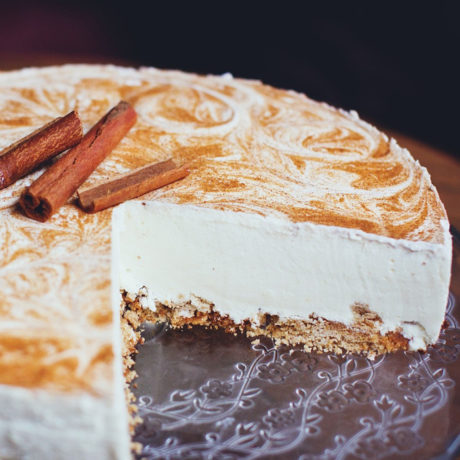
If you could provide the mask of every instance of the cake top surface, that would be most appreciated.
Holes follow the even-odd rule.
[[[187,178],[143,197],[233,211],[272,215],[298,222],[307,222],[355,229],[386,237],[435,243],[443,243],[444,233],[441,222],[448,218],[426,171],[405,151],[379,131],[360,120],[356,114],[340,111],[294,92],[274,89],[259,82],[235,79],[230,76],[208,77],[149,68],[139,70],[107,66],[70,65],[0,73],[0,151],[52,119],[78,109],[86,130],[121,99],[129,101],[138,113],[138,122],[128,135],[91,176],[82,188],[102,183],[119,174],[172,157],[179,163],[189,162],[191,173]],[[88,216],[71,204],[65,206],[46,223],[38,223],[23,216],[15,207],[20,192],[44,171],[39,170],[0,192],[0,210],[2,221],[0,229],[0,316],[0,383],[31,387],[55,388],[64,391],[84,390],[103,393],[113,377],[113,316],[110,299],[110,210]]]
[[[273,88],[256,81],[234,79],[230,76],[206,77],[174,71],[163,71],[150,68],[138,70],[108,66],[65,66],[0,73],[0,148],[55,117],[77,108],[87,128],[122,98],[133,104],[139,115],[138,123],[125,140],[88,180],[87,186],[104,181],[109,176],[172,157],[181,162],[190,162],[192,173],[186,180],[151,194],[178,203],[189,203],[224,209],[285,216],[295,222],[309,222],[357,229],[379,235],[416,241],[441,242],[443,233],[438,222],[447,217],[427,174],[412,158],[409,153],[372,126],[360,120],[354,112],[348,113],[314,101],[301,94]],[[7,193],[3,200],[14,194],[25,185],[21,181]]]

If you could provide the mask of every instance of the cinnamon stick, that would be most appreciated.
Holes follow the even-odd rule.
[[[139,169],[122,177],[84,191],[78,194],[78,201],[80,206],[87,212],[94,213],[136,197],[184,178],[189,174],[188,166],[176,166],[173,160],[170,159],[165,161],[150,165]]]
[[[47,124],[3,150],[0,154],[0,189],[6,188],[47,160],[64,151],[74,146],[81,140],[83,133],[81,121],[76,111],[73,111],[63,117],[59,117]]]
[[[36,220],[44,222],[52,216],[71,196],[116,146],[136,122],[137,115],[133,108],[127,102],[123,101],[112,109],[85,135],[80,143],[68,152],[54,164],[28,188],[22,194],[19,203],[27,216]]]

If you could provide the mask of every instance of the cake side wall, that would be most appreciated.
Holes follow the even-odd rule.
[[[117,230],[117,223],[111,225],[111,303],[113,314],[113,319],[114,327],[113,334],[114,354],[115,358],[114,363],[114,374],[115,376],[114,389],[116,397],[115,400],[118,406],[118,423],[123,429],[122,435],[126,438],[128,444],[131,445],[131,437],[126,434],[135,428],[134,414],[130,413],[129,406],[132,402],[131,398],[134,398],[129,387],[129,384],[136,374],[133,373],[129,374],[126,368],[126,344],[123,344],[123,328],[121,319],[122,307],[122,300],[120,292],[119,271],[120,267],[119,254],[119,233]],[[112,215],[112,223],[118,220],[114,212]]]
[[[155,303],[179,303],[189,300],[196,305],[203,299],[213,303],[220,315],[228,315],[236,324],[248,318],[256,322],[260,313],[268,313],[282,318],[308,319],[311,315],[350,325],[354,319],[352,307],[357,304],[364,306],[381,318],[381,332],[400,331],[409,339],[411,348],[423,348],[436,341],[443,320],[448,291],[451,257],[447,242],[443,245],[410,242],[367,235],[362,232],[306,223],[296,224],[284,220],[249,214],[218,211],[194,206],[181,206],[159,202],[129,203],[119,209],[118,229],[121,247],[120,260],[120,287],[135,295],[143,285],[149,292],[144,299],[145,306],[155,309]]]
[[[82,394],[66,394],[52,393],[42,390],[32,391],[0,384],[0,458],[33,458],[39,460],[77,459],[126,460],[130,458],[129,443],[126,427],[120,423],[118,403],[114,398],[105,398]]]

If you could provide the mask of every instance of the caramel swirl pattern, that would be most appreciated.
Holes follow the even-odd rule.
[[[274,89],[258,82],[234,79],[229,76],[207,77],[148,68],[139,70],[104,66],[65,66],[0,73],[0,150],[47,122],[77,108],[87,129],[122,98],[132,102],[139,115],[138,122],[129,134],[88,180],[84,187],[95,185],[124,172],[172,157],[191,164],[191,174],[184,180],[154,192],[145,197],[235,211],[279,216],[298,222],[308,222],[352,228],[383,236],[436,243],[443,242],[442,221],[448,218],[426,171],[392,140],[359,119],[355,113],[345,113],[296,93]],[[15,208],[19,193],[43,171],[38,171],[0,192],[0,288],[2,295],[0,302],[0,383],[75,391],[107,392],[113,377],[113,325],[110,298],[110,210],[94,215],[85,215],[71,205],[64,206],[46,225],[26,219]]]

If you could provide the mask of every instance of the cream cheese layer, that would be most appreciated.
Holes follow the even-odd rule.
[[[308,319],[311,315],[351,326],[354,319],[352,306],[364,305],[381,318],[380,330],[383,334],[390,331],[400,331],[409,340],[412,349],[423,348],[436,341],[443,320],[449,285],[451,253],[448,246],[392,239],[368,234],[358,230],[318,225],[306,222],[294,223],[286,218],[229,212],[160,202],[129,202],[117,208],[112,216],[118,278],[114,280],[134,298],[142,286],[146,295],[142,304],[155,311],[157,301],[167,305],[190,302],[199,308],[203,300],[214,305],[216,311],[238,323],[248,319],[257,323],[260,313],[268,313],[284,319]]]

